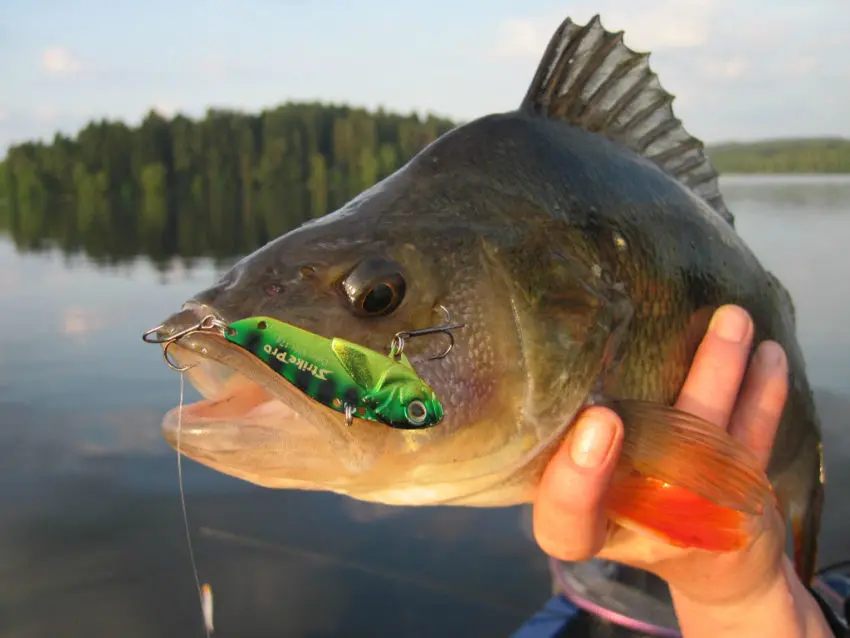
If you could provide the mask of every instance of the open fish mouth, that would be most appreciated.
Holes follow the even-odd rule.
[[[343,415],[314,401],[289,384],[253,355],[215,333],[199,331],[183,336],[168,347],[168,356],[177,366],[185,368],[186,379],[204,396],[202,400],[174,408],[167,413],[162,422],[163,435],[169,444],[190,458],[219,471],[263,486],[305,489],[335,489],[344,492],[348,478],[364,472],[373,464],[385,447],[387,434],[383,426],[362,421],[356,422],[356,430],[345,425]]]
[[[196,329],[167,344],[169,358],[203,396],[202,400],[169,410],[161,424],[166,441],[184,455],[212,469],[263,487],[337,492],[363,500],[399,505],[471,504],[481,506],[503,506],[528,501],[529,492],[520,482],[492,492],[492,487],[537,454],[540,442],[513,426],[503,433],[479,427],[451,428],[447,419],[437,427],[421,430],[402,430],[359,418],[347,427],[344,415],[313,400],[268,367],[263,361],[214,331]],[[480,425],[490,425],[484,417]]]

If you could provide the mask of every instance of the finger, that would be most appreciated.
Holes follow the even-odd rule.
[[[737,405],[731,417],[729,432],[755,453],[762,464],[762,468],[766,468],[777,429],[780,422],[788,391],[788,374],[787,359],[781,346],[777,342],[765,341],[759,346],[747,372]]]
[[[739,388],[745,372],[753,335],[753,325],[748,313],[738,306],[727,305],[721,307],[715,312],[707,332],[698,349],[689,373],[676,403],[678,409],[689,412],[721,427],[726,427],[737,398]]]
[[[604,497],[621,448],[623,433],[621,421],[613,411],[600,407],[592,407],[581,414],[561,447],[549,463],[540,482],[534,509],[534,532],[537,542],[546,553],[562,560],[583,560],[596,554],[604,543],[607,527],[607,519],[604,509]]]

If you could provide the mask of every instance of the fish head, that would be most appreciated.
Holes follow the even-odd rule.
[[[483,267],[480,237],[467,223],[453,222],[436,184],[431,189],[404,183],[409,179],[402,172],[358,196],[340,210],[287,233],[239,261],[212,286],[194,295],[157,330],[160,340],[174,339],[166,350],[171,361],[187,368],[186,377],[205,399],[168,412],[162,425],[166,441],[185,455],[220,472],[268,487],[331,491],[389,504],[443,503],[480,491],[493,476],[534,446],[518,423],[525,379],[519,339],[508,296],[495,293],[494,282]],[[223,337],[223,331],[191,329],[210,315],[218,327],[252,316],[272,317],[326,338],[339,338],[387,354],[395,334],[451,323],[466,324],[453,333],[454,344],[447,357],[448,335],[440,333],[405,339],[404,351],[420,392],[410,392],[400,407],[406,417],[435,423],[431,427],[401,428],[357,418],[346,426],[344,415],[304,394],[256,357]]]

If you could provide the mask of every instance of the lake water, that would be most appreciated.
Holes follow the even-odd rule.
[[[179,505],[174,453],[159,436],[159,420],[178,400],[178,377],[163,365],[157,350],[142,343],[140,334],[217,276],[213,264],[200,262],[190,272],[178,266],[161,272],[142,259],[121,268],[99,267],[82,257],[69,260],[56,253],[19,254],[8,239],[0,239],[0,503],[0,635],[7,637],[203,636]],[[389,509],[330,495],[264,490],[184,462],[186,493],[201,579],[214,585],[217,636],[506,636],[549,597],[550,585],[545,558],[529,538],[521,510]],[[824,419],[830,485],[822,539],[821,562],[850,557],[850,505],[839,495],[850,476],[850,177],[727,177],[722,184],[743,236],[790,290],[796,301],[799,333]]]

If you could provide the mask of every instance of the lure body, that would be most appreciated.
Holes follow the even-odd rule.
[[[323,405],[345,414],[347,404],[352,416],[404,429],[418,429],[434,426],[443,419],[443,408],[431,387],[418,376],[406,356],[402,353],[398,360],[359,345],[337,338],[329,339],[268,317],[251,317],[231,323],[225,331],[225,338],[258,358],[295,387]]]
[[[213,597],[211,587],[208,583],[202,586],[202,608],[205,625],[205,627],[208,633],[212,633],[214,631],[213,618]]]

